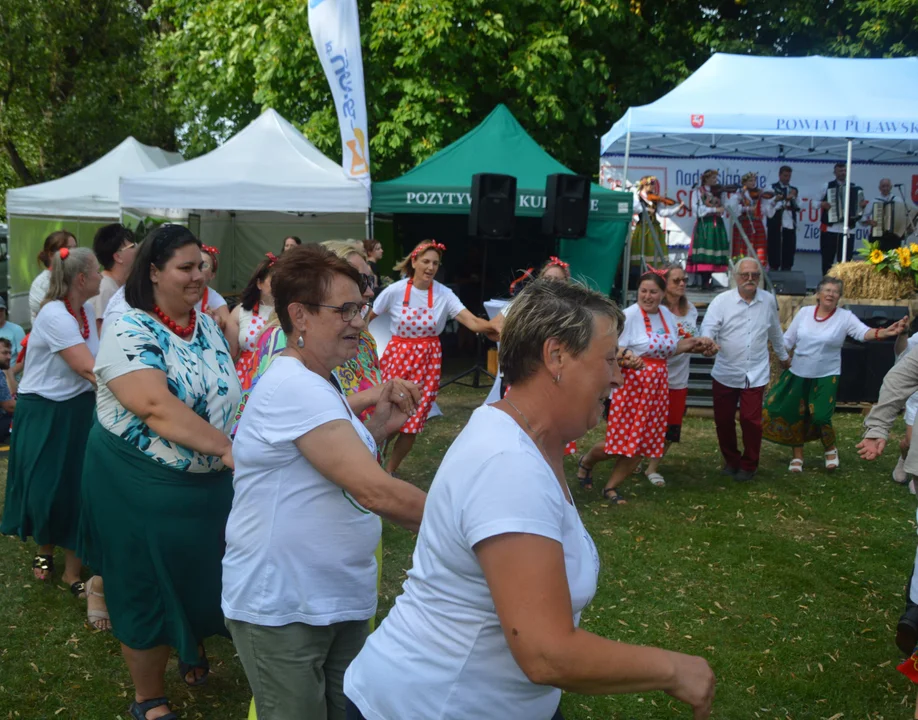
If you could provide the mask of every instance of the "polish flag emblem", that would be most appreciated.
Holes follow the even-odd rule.
[[[704,114],[691,114],[691,125],[695,128],[701,128],[704,124]]]

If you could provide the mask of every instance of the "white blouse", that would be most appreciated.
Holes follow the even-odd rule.
[[[814,319],[815,306],[805,306],[798,311],[784,335],[785,348],[795,350],[790,369],[796,376],[804,378],[821,378],[841,374],[841,349],[846,337],[862,342],[872,329],[863,323],[850,311],[839,307],[832,316],[819,322]]]
[[[630,349],[635,355],[643,357],[652,357],[657,356],[650,351],[651,338],[648,334],[639,304],[634,304],[624,310],[625,322],[623,331],[619,339],[619,345],[624,348]],[[651,332],[657,336],[671,335],[678,343],[678,324],[677,319],[668,308],[660,306],[659,311],[653,314],[647,314],[651,324]]]
[[[669,388],[675,390],[687,388],[690,374],[690,364],[691,356],[686,353],[671,356],[667,361],[669,380]],[[686,315],[682,317],[674,316],[682,334],[694,337],[698,335],[698,309],[689,301]]]

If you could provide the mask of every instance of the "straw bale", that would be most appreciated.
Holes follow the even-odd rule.
[[[899,277],[890,272],[877,272],[871,264],[864,262],[847,262],[836,264],[830,269],[828,275],[838,278],[844,282],[844,295],[849,302],[858,299],[898,300],[911,298],[916,292],[914,280],[910,277]]]

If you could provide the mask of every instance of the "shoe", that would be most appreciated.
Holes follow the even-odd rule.
[[[734,481],[739,482],[749,482],[753,480],[756,474],[756,470],[738,470],[734,476]]]
[[[910,656],[914,653],[915,649],[918,644],[918,606],[912,605],[906,611],[900,618],[897,627],[895,639],[895,643],[899,650],[906,656]]]
[[[895,468],[892,474],[892,480],[898,484],[903,485],[907,483],[909,479],[904,467],[904,458],[900,455]]]
[[[724,476],[735,477],[739,470],[738,468],[730,467],[732,466],[725,465],[720,472],[720,475]]]

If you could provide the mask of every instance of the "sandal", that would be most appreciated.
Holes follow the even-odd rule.
[[[790,463],[788,467],[788,471],[792,473],[802,473],[804,466],[804,460],[799,458],[795,458],[790,461]]]
[[[93,582],[97,576],[92,576],[85,584],[85,590],[87,598],[87,618],[90,624],[95,630],[102,631],[110,630],[110,617],[108,611],[90,607],[91,598],[99,598],[103,600],[104,607],[104,593],[100,593],[93,590]],[[108,627],[100,627],[101,621],[108,621]]]
[[[619,494],[615,488],[603,488],[602,495],[604,499],[614,506],[622,504],[627,504],[627,501]]]
[[[53,554],[41,555],[43,554],[38,554],[33,558],[32,569],[35,570],[39,570],[46,574],[42,577],[35,575],[35,579],[43,582],[49,580],[54,571],[54,558]]]
[[[147,720],[146,713],[155,708],[165,705],[169,705],[168,699],[164,697],[160,697],[142,702],[136,702],[132,703],[129,709],[129,713],[134,720]],[[166,714],[161,716],[156,720],[178,720],[178,718],[172,711]]]
[[[825,466],[827,470],[831,471],[837,469],[839,466],[839,460],[838,451],[836,448],[835,450],[826,452],[824,455],[825,459]]]
[[[632,474],[637,475],[639,475],[643,473],[644,467],[643,461],[641,461],[635,468],[632,472]]]
[[[577,477],[581,488],[585,490],[592,490],[593,487],[592,476],[593,467],[588,468],[583,465],[582,461],[586,455],[582,455],[578,460],[578,466]],[[581,470],[587,473],[583,476],[579,475]]]
[[[203,685],[206,681],[210,671],[209,663],[203,643],[199,643],[200,657],[200,661],[194,665],[185,663],[179,659],[178,670],[180,676],[185,684],[191,687]],[[201,676],[197,676],[192,672],[200,668],[204,671]],[[189,681],[187,675],[192,674],[193,680]]]
[[[86,586],[84,582],[80,580],[77,581],[69,585],[69,591],[75,598],[80,599],[86,599]]]
[[[649,473],[645,473],[647,478],[653,486],[658,487],[664,487],[666,483],[664,477],[660,473],[654,472]]]

